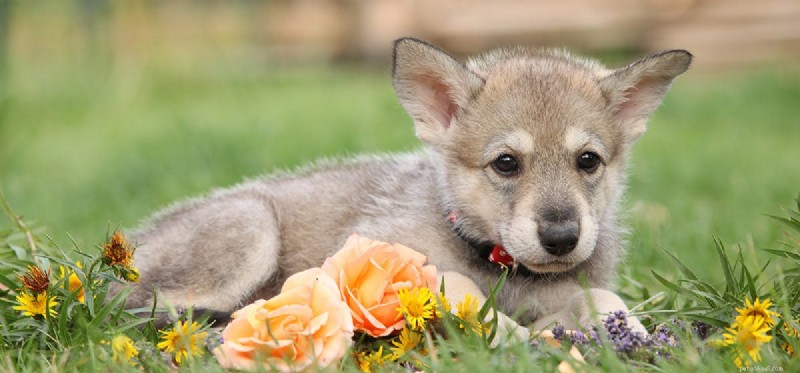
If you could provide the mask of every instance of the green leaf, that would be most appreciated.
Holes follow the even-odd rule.
[[[676,256],[670,252],[665,249],[663,250],[670,258],[671,260],[677,264],[679,270],[687,277],[693,280],[699,280],[695,273]]]
[[[726,281],[726,290],[736,292],[739,288],[735,278],[733,274],[733,270],[731,266],[723,244],[719,238],[714,237],[714,241],[716,250],[717,251]]]

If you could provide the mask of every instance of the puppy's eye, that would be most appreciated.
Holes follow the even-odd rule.
[[[578,158],[577,163],[578,168],[585,172],[590,173],[594,173],[598,168],[601,163],[601,159],[596,153],[590,152],[586,152],[581,154]]]
[[[503,154],[498,157],[493,161],[492,166],[500,175],[505,176],[513,176],[519,172],[519,166],[516,158],[508,154]]]

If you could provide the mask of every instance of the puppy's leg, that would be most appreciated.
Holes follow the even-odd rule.
[[[461,274],[456,272],[446,272],[442,274],[445,286],[445,293],[450,302],[453,307],[459,302],[463,301],[466,295],[469,294],[477,298],[481,305],[487,300],[480,289],[472,280]],[[530,333],[528,329],[520,325],[502,312],[498,312],[498,329],[497,336],[491,343],[493,347],[497,345],[501,339],[516,338],[522,341],[529,341]],[[487,316],[486,321],[490,321],[494,314],[490,312]]]
[[[269,201],[256,196],[243,193],[234,193],[190,203],[160,216],[152,225],[136,236],[138,247],[134,257],[134,263],[141,273],[141,278],[128,301],[128,308],[152,306],[152,290],[157,288],[159,304],[199,308],[222,312],[231,312],[244,301],[246,297],[265,284],[276,272],[279,247],[279,231],[277,219]]]
[[[563,307],[552,315],[549,315],[538,320],[534,324],[534,328],[538,330],[551,327],[554,322],[558,322],[563,325],[568,329],[575,329],[589,325],[599,325],[599,321],[605,318],[612,312],[620,310],[628,312],[628,308],[620,297],[612,292],[604,289],[594,288],[585,290],[581,290],[571,295]],[[628,324],[633,331],[640,332],[647,335],[646,329],[636,317],[628,317]]]

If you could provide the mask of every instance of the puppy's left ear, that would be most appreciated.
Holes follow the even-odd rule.
[[[648,119],[662,101],[674,78],[687,70],[692,60],[692,54],[684,50],[670,50],[643,58],[627,66],[614,71],[600,81],[601,88],[610,99],[611,109],[616,120],[622,127],[628,143],[632,143],[640,137],[645,132]]]

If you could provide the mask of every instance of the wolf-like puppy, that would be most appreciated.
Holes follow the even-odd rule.
[[[438,48],[421,40],[403,38],[394,43],[393,85],[402,106],[413,120],[417,137],[426,145],[423,151],[399,155],[365,157],[322,165],[293,174],[260,178],[170,207],[150,220],[133,235],[139,245],[133,260],[142,277],[128,301],[131,308],[151,304],[155,288],[160,302],[228,313],[253,300],[274,296],[287,276],[318,265],[337,251],[352,232],[378,240],[401,243],[424,253],[445,277],[446,293],[454,300],[467,293],[486,293],[503,269],[488,259],[498,244],[512,257],[505,262],[514,268],[498,298],[499,308],[522,324],[540,328],[556,320],[570,328],[593,320],[596,314],[626,308],[621,299],[608,290],[622,249],[617,211],[624,184],[627,159],[634,142],[644,133],[648,118],[659,105],[674,78],[688,69],[693,56],[685,50],[664,51],[615,70],[562,51],[517,49],[495,51],[462,63]],[[587,281],[588,289],[581,286],[581,277]],[[515,325],[504,316],[504,325]],[[634,318],[636,329],[644,330]]]

